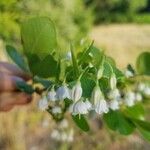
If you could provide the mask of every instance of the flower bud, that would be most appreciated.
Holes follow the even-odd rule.
[[[127,78],[133,77],[134,75],[130,70],[126,70],[125,73],[124,73]]]
[[[67,98],[69,99],[70,97],[69,90],[67,86],[65,85],[63,85],[57,89],[56,95],[59,100],[63,100]]]
[[[119,108],[119,102],[116,100],[111,100],[109,104],[109,107],[113,110],[118,110]]]
[[[38,106],[40,110],[44,111],[45,110],[48,108],[48,104],[47,97],[45,96],[40,100],[39,101]]]
[[[125,103],[127,106],[132,107],[134,105],[135,101],[135,93],[131,91],[130,91],[126,93],[125,98]]]
[[[57,106],[56,106],[52,108],[52,113],[55,114],[61,114],[62,112],[61,107]]]
[[[72,87],[71,95],[71,99],[75,101],[76,103],[79,99],[80,101],[80,99],[82,95],[82,89],[80,81],[79,80],[73,88]]]
[[[91,100],[94,104],[98,102],[97,101],[104,98],[104,97],[101,91],[99,86],[95,86],[92,92]]]
[[[142,102],[142,95],[140,93],[136,93],[135,96],[135,100],[140,102],[141,100]]]
[[[147,88],[146,86],[143,92],[145,96],[150,96],[150,87],[147,86]]]
[[[97,73],[97,79],[98,79],[102,78],[103,74],[104,68],[105,67],[101,66]]]
[[[110,79],[110,86],[112,90],[116,88],[117,81],[116,76],[113,72]]]
[[[56,101],[57,100],[56,95],[56,93],[54,89],[52,87],[52,90],[48,92],[48,95],[47,96],[49,101]]]

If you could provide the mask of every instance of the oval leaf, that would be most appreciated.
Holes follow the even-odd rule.
[[[53,23],[49,18],[45,17],[37,17],[28,20],[22,24],[21,29],[21,35],[24,49],[25,53],[35,54],[42,59],[44,58],[53,51],[56,46],[56,33],[55,28]]]
[[[26,71],[29,72],[29,69],[27,64],[26,64],[24,59],[22,55],[21,57],[21,54],[17,52],[17,50],[13,47],[9,45],[6,45],[6,50],[9,56],[13,61],[16,65],[18,65],[19,68],[26,72]]]
[[[150,75],[150,52],[144,52],[141,54],[140,55],[137,60],[136,65],[138,73],[141,74]]]
[[[89,126],[86,120],[83,115],[78,116],[80,115],[75,115],[77,116],[72,116],[73,119],[77,126],[81,129],[86,132],[89,131]]]

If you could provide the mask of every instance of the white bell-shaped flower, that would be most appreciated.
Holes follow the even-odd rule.
[[[94,105],[95,112],[99,114],[108,113],[109,110],[108,105],[105,99],[99,99]]]
[[[129,70],[125,70],[125,73],[124,73],[127,78],[133,77],[135,75]]]
[[[62,86],[58,88],[56,92],[56,96],[58,100],[63,100],[67,98],[70,99],[70,95],[69,90],[67,86],[68,85],[62,85]]]
[[[95,105],[99,99],[103,99],[104,95],[103,97],[102,91],[101,91],[99,86],[97,85],[96,85],[93,90],[92,93],[91,100]]]
[[[146,86],[144,83],[139,83],[137,87],[137,89],[139,92],[143,92]]]
[[[77,81],[76,85],[74,85],[71,91],[71,99],[76,102],[79,100],[80,100],[80,99],[82,95],[82,91],[81,82],[79,81]]]
[[[113,72],[110,78],[110,86],[112,90],[116,88],[117,81],[116,76]]]
[[[90,111],[92,109],[92,105],[88,99],[86,99],[85,102],[87,110]]]
[[[67,60],[71,60],[72,59],[72,55],[70,51],[68,53],[67,51],[66,58]]]
[[[125,94],[125,98],[124,101],[125,99],[125,104],[130,107],[132,107],[135,103],[135,93],[131,91],[130,91]]]
[[[142,102],[142,95],[140,93],[136,93],[135,96],[135,100],[140,102],[141,100]]]
[[[51,91],[49,91],[47,95],[48,101],[56,101],[57,99],[55,90],[52,88]]]
[[[59,128],[64,129],[68,127],[69,125],[67,120],[65,119],[63,119],[59,124]]]
[[[108,98],[111,99],[120,100],[121,99],[121,95],[119,90],[116,88],[112,90],[108,93]]]
[[[143,92],[145,96],[150,96],[150,87],[148,86],[145,87]]]
[[[53,131],[52,129],[51,138],[52,138],[56,140],[60,140],[61,138],[60,134],[58,130],[54,129]]]
[[[48,108],[48,104],[47,97],[45,95],[43,98],[39,100],[38,105],[39,109],[43,111],[47,109]]]
[[[115,100],[111,100],[109,104],[109,107],[113,110],[118,110],[119,108],[119,102],[118,101],[114,99]]]
[[[75,115],[80,114],[78,115],[83,114],[87,114],[88,112],[87,105],[85,104],[86,103],[81,100],[80,100],[76,102],[71,105],[69,111],[73,114],[71,115]]]
[[[61,107],[57,106],[56,106],[52,108],[52,113],[55,114],[61,114],[62,112]]]
[[[105,67],[101,66],[97,73],[97,79],[100,79],[103,75],[104,68]]]

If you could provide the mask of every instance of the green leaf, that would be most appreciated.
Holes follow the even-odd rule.
[[[46,56],[43,60],[39,60],[41,59],[36,55],[35,54],[33,55],[28,55],[28,60],[30,69],[34,76],[35,75],[36,75],[40,77],[46,78],[51,77],[55,77],[59,74],[59,70],[57,61],[53,58],[54,57],[50,55]]]
[[[109,128],[115,131],[118,131],[120,134],[127,135],[131,134],[134,130],[135,127],[133,123],[120,112],[118,111],[112,111],[111,109],[111,111],[103,116],[106,123]]]
[[[79,72],[78,65],[75,53],[74,52],[72,44],[71,43],[70,47],[72,58],[72,62],[74,71],[76,78],[79,76]]]
[[[88,129],[90,129],[88,124],[86,120],[83,115],[78,116],[80,115],[75,115],[77,116],[72,116],[72,118],[76,124],[79,128],[86,132],[90,130]]]
[[[36,54],[40,59],[46,58],[45,57],[53,51],[56,47],[56,33],[55,28],[53,23],[49,18],[45,17],[34,17],[36,18],[32,18],[23,23],[21,27],[21,34],[24,50],[24,51],[27,55],[28,53],[32,54]]]
[[[112,74],[112,69],[115,74],[118,81],[120,81],[124,78],[124,74],[117,68],[112,64],[109,63],[107,59],[104,63],[104,69],[103,76],[106,78],[110,78]]]
[[[24,81],[17,81],[16,84],[18,89],[23,92],[30,94],[31,94],[35,91],[34,90],[31,85],[29,85]]]
[[[137,57],[136,67],[139,74],[150,75],[150,52],[142,52],[144,53],[140,54],[138,58]]]
[[[88,97],[87,98],[91,96],[92,91],[95,85],[95,82],[87,76],[86,75],[82,77],[80,81],[81,81],[81,85],[82,85],[83,92],[82,96],[84,97]]]
[[[91,50],[91,49],[93,46],[93,42],[94,44],[93,40],[89,47],[85,50],[84,50],[82,54],[81,52],[81,55],[79,57],[79,64],[80,64],[87,61],[91,58],[89,54]]]
[[[29,70],[28,66],[25,61],[23,57],[24,56],[20,56],[22,55],[18,52],[17,51],[15,48],[9,45],[6,45],[6,50],[8,54],[15,64],[18,65],[19,68],[26,72],[29,72]]]
[[[143,119],[145,114],[145,112],[144,108],[142,104],[137,104],[132,107],[129,107],[124,110],[124,113],[131,118],[138,119]]]
[[[133,122],[136,126],[139,132],[140,132],[144,139],[149,140],[150,142],[150,122],[146,122],[141,120],[135,119],[134,118]]]

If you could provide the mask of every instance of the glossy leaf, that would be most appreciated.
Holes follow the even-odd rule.
[[[144,52],[141,54],[140,55],[137,59],[136,66],[138,73],[141,74],[150,75],[150,52]]]
[[[43,60],[39,60],[41,59],[36,55],[35,54],[33,55],[28,55],[29,65],[31,71],[33,75],[36,75],[40,77],[46,78],[51,77],[55,77],[59,74],[59,70],[57,62],[53,57],[53,56],[50,55],[46,56]]]
[[[28,54],[35,54],[41,59],[43,59],[55,49],[56,45],[56,33],[55,28],[53,23],[49,18],[45,17],[34,17],[36,18],[32,18],[23,23],[21,27],[21,34],[24,50],[25,53]]]
[[[16,84],[18,89],[23,92],[30,94],[31,94],[35,91],[34,90],[31,85],[29,85],[24,81],[17,81]]]
[[[95,85],[95,82],[89,78],[89,77],[85,75],[85,77],[84,75],[81,79],[81,83],[83,91],[83,92],[82,96],[84,97],[88,97],[87,98],[91,96],[92,91]]]
[[[109,113],[105,114],[104,115],[104,119],[106,123],[109,128],[115,131],[118,131],[120,134],[127,135],[131,134],[134,130],[135,127],[133,123],[120,112],[118,111],[110,111]]]
[[[129,107],[124,110],[124,113],[131,118],[139,119],[143,119],[145,114],[145,111],[143,106],[141,105],[143,104],[137,104],[132,107]]]
[[[25,61],[22,55],[13,47],[9,45],[6,45],[6,50],[9,56],[17,66],[21,69],[26,72],[29,72],[29,70],[28,66]]]
[[[133,121],[137,128],[139,132],[140,132],[144,139],[149,140],[150,142],[150,122],[142,121],[143,120],[134,119]]]
[[[72,118],[76,124],[79,128],[86,132],[90,130],[88,129],[90,129],[88,124],[86,120],[83,115],[78,116],[80,115],[75,115],[77,116],[72,116]]]

